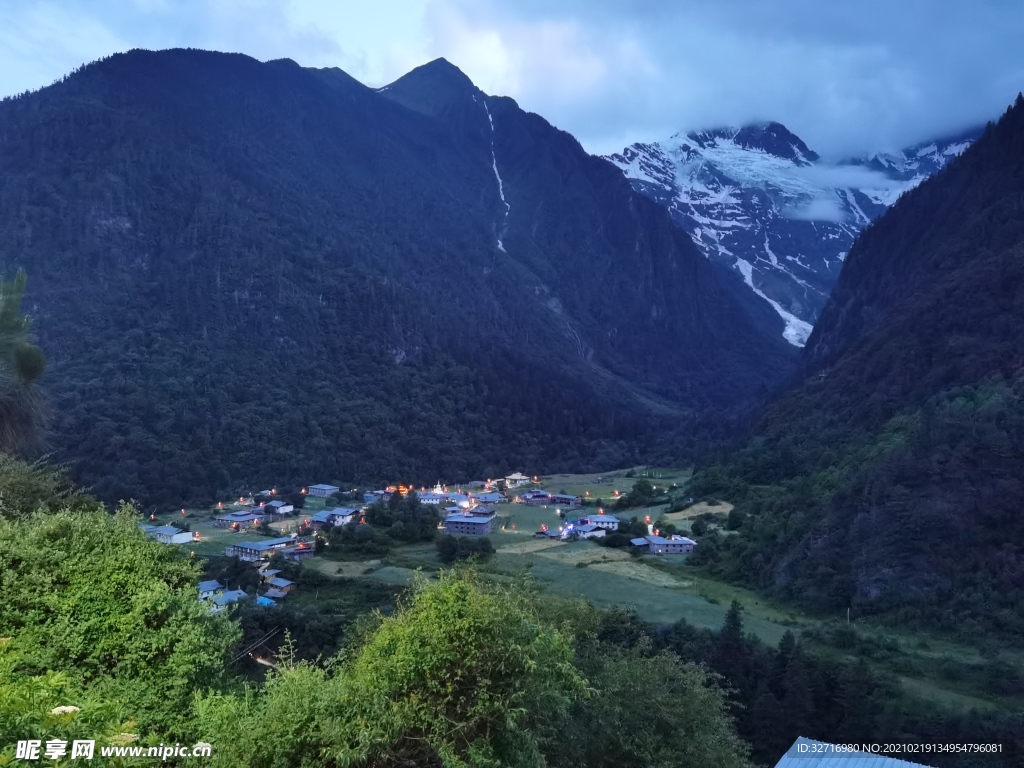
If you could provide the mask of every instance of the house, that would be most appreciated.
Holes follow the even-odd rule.
[[[270,597],[268,595],[260,596],[255,600],[256,604],[264,607],[275,606],[277,603]]]
[[[474,497],[479,504],[491,504],[498,503],[505,501],[505,497],[499,493],[482,493],[484,494],[479,494]]]
[[[215,518],[215,525],[220,528],[241,528],[258,526],[265,521],[269,522],[271,515],[262,508],[258,507],[249,510],[242,510],[221,515]]]
[[[282,599],[280,598],[286,597],[287,593],[283,591],[274,588],[270,588],[264,593],[263,597],[273,600]]]
[[[417,497],[422,504],[431,505],[439,505],[448,500],[447,494],[434,492],[424,492]]]
[[[507,488],[516,488],[530,483],[532,479],[518,472],[505,477],[504,480]]]
[[[482,536],[491,533],[491,529],[493,518],[489,516],[477,516],[461,514],[447,516],[443,524],[445,532],[449,534]]]
[[[203,581],[198,584],[199,600],[206,600],[223,591],[224,587],[216,580],[206,580],[208,581]]]
[[[561,539],[561,531],[556,528],[554,529],[546,529],[535,532],[535,538],[546,539]]]
[[[648,542],[647,551],[652,554],[680,554],[692,552],[697,543],[686,537],[675,535],[668,538],[664,538],[660,536],[650,535],[644,538]]]
[[[590,515],[583,519],[582,522],[594,525],[600,528],[610,531],[617,531],[621,522],[618,518],[610,515],[599,514],[597,515]]]
[[[315,556],[315,551],[311,545],[304,542],[294,546],[279,550],[277,552],[287,560],[292,561],[299,561]]]
[[[549,494],[549,503],[551,504],[563,506],[580,506],[582,503],[582,499],[578,496],[566,494]]]
[[[311,486],[307,489],[309,496],[321,498],[326,498],[339,492],[341,487],[325,484],[317,484]]]
[[[366,492],[368,493],[364,493],[362,497],[365,504],[371,504],[376,502],[376,498],[375,494],[371,492]]]
[[[526,492],[520,495],[519,499],[523,502],[534,505],[548,504],[550,502],[551,496],[547,491],[541,490],[535,490]]]
[[[645,550],[649,547],[649,543],[646,538],[634,538],[630,540],[630,544],[635,547]]]
[[[183,531],[173,526],[145,526],[143,529],[147,536],[162,544],[180,544],[189,542],[193,540],[192,533]]]
[[[591,524],[581,524],[574,527],[573,531],[579,538],[584,539],[600,538],[606,536],[606,530],[595,525]]]
[[[329,510],[325,509],[318,512],[310,517],[309,522],[314,529],[318,529],[328,526],[342,526],[357,521],[362,511],[356,509],[339,507]]]
[[[239,601],[248,599],[248,594],[241,590],[231,590],[213,596],[211,600],[212,605],[210,610],[215,613],[223,611],[229,606]]]
[[[289,536],[258,541],[240,542],[229,547],[225,551],[228,557],[235,556],[244,561],[253,562],[269,558],[276,550],[283,550],[295,543],[295,539]]]
[[[911,762],[878,754],[854,750],[845,745],[840,746],[799,737],[781,759],[776,763],[775,768],[832,768],[837,765],[843,768],[929,768],[923,764]]]
[[[491,507],[484,505],[479,505],[463,511],[460,513],[468,516],[492,518],[496,516],[496,511]]]
[[[294,505],[284,501],[276,500],[266,504],[266,508],[272,513],[281,515],[293,512],[294,510]]]
[[[268,586],[285,594],[289,593],[294,588],[295,583],[286,579],[278,577],[274,577],[269,579],[265,582]]]

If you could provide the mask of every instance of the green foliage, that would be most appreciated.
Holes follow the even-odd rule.
[[[39,510],[57,511],[61,509],[94,509],[98,507],[97,502],[75,488],[64,471],[40,462],[28,463],[6,454],[0,454],[0,518],[11,520],[27,517]]]
[[[8,638],[0,641],[0,767],[23,764],[15,758],[17,740],[65,740],[68,749],[65,757],[46,763],[62,767],[80,764],[80,760],[70,760],[71,744],[74,740],[93,740],[100,744],[126,745],[140,742],[135,723],[128,719],[121,719],[121,714],[113,704],[85,693],[67,673],[51,671],[32,677],[19,671],[20,665]],[[112,766],[141,765],[145,760],[125,758],[113,758],[108,762]]]
[[[481,584],[469,573],[446,574],[436,583],[421,582],[395,613],[366,631],[363,644],[353,648],[327,672],[300,663],[272,677],[260,696],[209,698],[202,704],[200,722],[213,739],[229,739],[235,748],[227,764],[257,766],[318,765],[329,760],[338,765],[543,766],[540,750],[541,737],[550,733],[574,697],[582,693],[583,681],[573,665],[570,641],[557,630],[538,621],[538,614],[520,589]]]
[[[615,509],[624,509],[635,507],[649,506],[660,496],[665,494],[657,492],[652,483],[646,477],[635,481],[632,488],[629,492],[618,499],[615,504]]]
[[[701,667],[681,663],[671,654],[650,652],[648,641],[637,648],[625,649],[602,645],[579,652],[578,663],[595,693],[574,705],[572,722],[555,741],[549,765],[579,768],[703,768],[707,766],[742,768],[748,767],[747,750],[732,728],[725,698]]]
[[[414,491],[405,496],[397,493],[392,495],[387,503],[372,504],[365,510],[365,522],[395,540],[410,543],[431,541],[437,536],[439,517],[436,506],[422,504]]]
[[[442,563],[451,564],[461,560],[475,559],[481,561],[485,561],[493,555],[495,550],[489,537],[464,537],[448,535],[443,535],[436,540],[438,555]]]
[[[212,615],[197,599],[198,567],[175,548],[152,542],[140,532],[134,512],[126,507],[113,516],[101,509],[39,513],[16,520],[0,520],[0,636],[9,636],[20,674],[37,675],[62,671],[99,699],[120,703],[144,728],[179,734],[186,720],[193,691],[214,683],[221,674],[226,650],[239,633],[224,617]]]

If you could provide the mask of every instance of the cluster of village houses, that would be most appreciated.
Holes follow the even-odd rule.
[[[277,601],[287,596],[294,588],[295,583],[280,576],[281,570],[269,568],[268,563],[263,563],[259,568],[262,593],[257,592],[256,603],[265,606],[277,605]],[[199,600],[209,605],[211,612],[215,613],[223,611],[230,605],[250,598],[249,594],[239,589],[229,590],[217,580],[209,580],[198,583],[198,594]]]
[[[443,506],[445,515],[438,527],[450,535],[485,536],[491,533],[497,513],[493,505],[509,502],[570,509],[583,506],[583,499],[578,496],[535,489],[518,492],[520,488],[538,480],[516,473],[495,481],[476,481],[467,485],[468,491],[451,491],[439,484],[429,491],[423,488],[417,497],[422,504]],[[293,583],[278,577],[279,571],[267,568],[267,561],[275,554],[293,562],[314,556],[313,544],[295,534],[286,536],[233,543],[225,549],[225,555],[258,564],[266,591],[256,597],[259,604],[272,606],[292,589]],[[601,509],[594,514],[580,517],[569,517],[555,530],[542,525],[535,537],[563,540],[599,538],[616,531],[623,522]],[[218,515],[213,519],[217,527],[238,531],[285,519],[296,511],[293,504],[279,500],[256,504],[251,507]],[[631,545],[640,551],[652,554],[680,554],[692,552],[697,542],[678,535],[662,537],[652,530],[651,535],[631,539]],[[364,508],[337,507],[318,511],[306,523],[314,530],[363,522]],[[214,612],[249,596],[242,590],[227,590],[216,581],[206,581],[199,585],[200,600],[208,601]],[[170,526],[140,525],[147,535],[163,544],[184,544],[199,536]],[[365,505],[387,501],[395,494],[407,494],[412,488],[392,486],[385,489],[365,493],[362,498]],[[342,492],[338,486],[317,483],[302,492],[313,498],[329,498]],[[255,495],[268,497],[274,495],[272,489]]]

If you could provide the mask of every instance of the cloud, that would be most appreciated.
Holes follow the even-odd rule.
[[[680,131],[760,120],[780,120],[822,155],[834,158],[896,149],[995,118],[1024,86],[1024,59],[1019,52],[1024,26],[1019,0],[862,0],[856,3],[823,3],[818,0],[732,0],[720,3],[686,0],[395,0],[385,3],[339,3],[334,0],[43,0],[31,3],[0,3],[0,95],[43,86],[83,63],[126,48],[190,46],[243,52],[263,60],[287,56],[306,66],[339,66],[370,85],[382,85],[430,59],[442,55],[463,69],[486,92],[511,96],[573,134],[593,153],[613,152],[634,141],[664,139]]]
[[[864,0],[858,3],[821,3],[816,0],[734,0],[724,3],[653,0],[640,4],[615,0],[565,0],[556,4],[534,0],[434,0],[427,9],[430,54],[448,56],[489,92],[505,93],[575,134],[592,152],[616,151],[630,141],[666,138],[678,131],[767,119],[782,121],[821,154],[833,157],[900,148],[931,136],[955,131],[997,116],[1024,85],[1024,59],[1019,52],[1024,33],[1024,17],[1018,3],[993,0],[965,3],[955,0]]]
[[[783,216],[792,219],[814,221],[824,221],[838,223],[844,222],[847,217],[836,196],[815,198],[803,204],[786,209],[782,211]]]

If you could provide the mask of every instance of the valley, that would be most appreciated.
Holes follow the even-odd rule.
[[[720,631],[733,600],[743,607],[745,630],[766,646],[777,646],[787,631],[795,633],[804,647],[818,656],[840,664],[861,660],[876,674],[894,676],[907,696],[919,697],[949,708],[1013,713],[1024,704],[1021,692],[1001,693],[991,685],[992,674],[1024,664],[1024,653],[1012,644],[974,645],[954,636],[924,631],[910,631],[866,617],[808,610],[731,583],[684,556],[641,555],[587,541],[538,538],[542,526],[557,527],[564,518],[553,505],[499,503],[490,539],[495,553],[474,566],[485,579],[514,584],[524,577],[543,594],[587,601],[606,610],[625,609],[657,627],[681,622],[701,630]],[[351,601],[351,586],[360,581],[372,586],[365,595],[397,594],[423,577],[433,581],[449,566],[439,558],[436,542],[406,543],[395,541],[381,554],[318,547],[316,556],[302,560],[301,571],[292,574],[300,586],[279,602],[314,610],[338,600]],[[703,531],[712,538],[734,535],[726,520],[734,505],[713,498],[691,502],[678,511],[669,511],[686,501],[691,470],[636,467],[601,473],[540,476],[522,492],[541,486],[578,496],[594,506],[624,496],[638,477],[662,484],[667,493],[659,502],[615,512],[618,518],[673,523],[689,532],[695,520],[712,521]],[[242,539],[267,539],[306,529],[312,516],[326,505],[310,496],[302,510],[259,532],[224,530],[210,521],[224,510],[191,509],[158,517],[152,524],[175,525],[185,519],[199,539],[180,546],[199,556],[219,560],[226,548]],[[316,573],[306,587],[302,573]],[[279,606],[256,608],[273,613]],[[698,548],[708,540],[698,536]]]
[[[1024,763],[1024,367],[1024,94],[985,127],[979,105],[931,122],[921,99],[902,104],[914,129],[823,127],[806,110],[842,111],[828,99],[760,121],[761,101],[688,115],[668,141],[636,141],[664,118],[603,135],[602,151],[530,110],[534,101],[491,94],[445,57],[370,84],[337,67],[178,46],[113,52],[36,89],[0,99],[0,766],[73,744],[212,743],[211,767],[396,768],[793,768],[794,742],[999,745],[982,753],[928,752],[929,768],[1012,768]],[[630,67],[657,69],[625,45]],[[612,77],[600,56],[580,67]]]

